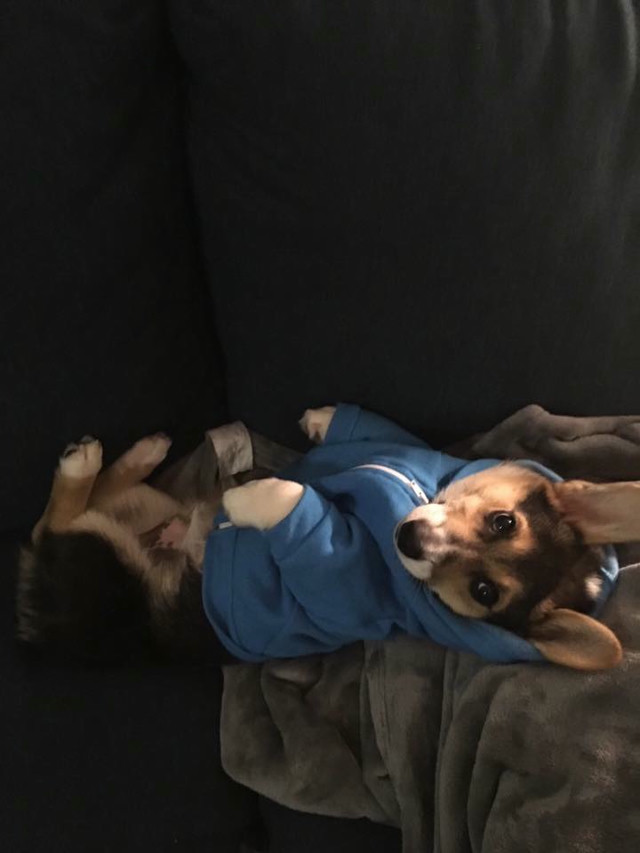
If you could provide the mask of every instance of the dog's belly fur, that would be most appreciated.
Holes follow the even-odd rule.
[[[69,525],[69,532],[83,532],[103,538],[110,543],[121,562],[142,579],[148,589],[152,605],[159,607],[171,607],[178,593],[183,576],[186,572],[201,573],[206,538],[211,529],[218,502],[200,503],[188,508],[168,495],[143,483],[115,497],[99,510],[89,510]]]

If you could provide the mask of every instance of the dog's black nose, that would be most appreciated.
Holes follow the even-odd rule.
[[[421,534],[422,522],[418,521],[409,521],[402,524],[398,530],[396,539],[398,548],[403,555],[411,559],[417,560],[424,556],[424,549]]]

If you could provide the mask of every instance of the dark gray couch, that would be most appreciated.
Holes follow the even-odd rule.
[[[235,417],[284,444],[299,441],[294,423],[302,408],[346,398],[385,413],[438,443],[484,429],[527,402],[574,414],[637,412],[640,407],[640,249],[640,119],[636,45],[639,3],[628,0],[538,0],[522,4],[482,0],[168,0],[5,0],[0,15],[0,498],[1,560],[0,839],[10,853],[237,850],[242,837],[275,851],[398,850],[398,834],[380,826],[293,814],[231,784],[219,767],[217,728],[220,674],[209,668],[86,673],[42,668],[18,655],[11,640],[14,547],[41,510],[55,456],[66,441],[88,432],[100,436],[112,455],[146,432],[163,429],[175,436],[175,456],[194,445],[205,428]]]

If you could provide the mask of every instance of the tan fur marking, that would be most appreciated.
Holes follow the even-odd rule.
[[[498,497],[487,490],[486,494],[473,494],[469,498],[453,501],[447,508],[447,534],[466,542],[469,548],[484,551],[490,548],[492,553],[505,559],[529,552],[534,545],[534,539],[526,515],[515,509],[520,498],[505,490],[499,490]],[[497,540],[488,546],[479,536],[477,532],[485,526],[487,516],[498,511],[514,512],[517,525],[515,534],[504,540]]]
[[[85,511],[95,477],[77,478],[69,478],[57,473],[55,477],[48,506],[45,512],[43,525],[54,532],[64,532],[75,519]]]

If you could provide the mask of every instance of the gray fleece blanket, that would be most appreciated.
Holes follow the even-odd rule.
[[[608,853],[640,850],[640,564],[626,568],[603,617],[626,647],[623,666],[605,673],[581,674],[547,664],[495,665],[409,637],[384,643],[360,643],[327,656],[226,668],[221,735],[224,768],[233,779],[291,808],[334,816],[363,817],[401,827],[404,853]],[[535,458],[563,475],[597,480],[640,479],[640,417],[572,418],[553,416],[535,405],[520,411],[488,433],[453,449],[466,457]],[[254,464],[275,469],[287,460],[287,452],[253,436]],[[220,447],[216,464],[224,469],[225,449]]]

